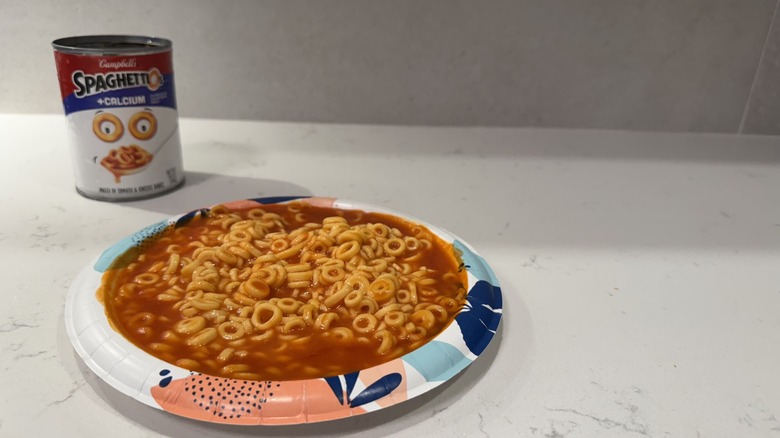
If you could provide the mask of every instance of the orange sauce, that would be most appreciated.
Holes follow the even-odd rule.
[[[343,316],[329,327],[346,327],[353,331],[354,339],[344,339],[313,324],[297,327],[289,333],[276,332],[256,342],[250,337],[260,335],[258,331],[244,335],[245,342],[232,342],[219,336],[204,345],[189,345],[186,336],[176,332],[175,325],[183,319],[181,307],[176,307],[176,301],[161,301],[159,295],[175,285],[185,292],[190,284],[178,274],[185,261],[180,262],[177,273],[160,279],[156,284],[138,284],[139,275],[169,262],[171,244],[182,248],[181,257],[191,257],[196,246],[188,247],[189,243],[206,241],[206,245],[218,245],[224,231],[218,215],[204,218],[197,217],[184,226],[169,231],[144,249],[141,258],[122,268],[111,269],[105,273],[99,295],[103,299],[107,316],[113,327],[134,344],[153,356],[195,371],[216,376],[260,380],[296,380],[349,373],[380,364],[416,349],[434,337],[450,324],[465,302],[466,272],[460,270],[460,262],[452,247],[421,225],[390,215],[312,206],[307,204],[297,204],[293,211],[286,205],[260,205],[265,212],[278,214],[285,223],[284,229],[289,232],[310,223],[322,223],[323,219],[335,216],[343,216],[351,226],[363,224],[384,224],[406,236],[416,236],[430,241],[431,245],[394,257],[386,255],[386,259],[399,268],[404,259],[407,271],[416,272],[426,268],[434,285],[420,290],[415,299],[415,310],[408,313],[406,319],[418,309],[441,307],[447,309],[422,336],[414,336],[407,323],[404,327],[385,327],[395,338],[393,351],[379,353],[381,341],[375,335],[376,331],[367,333],[354,332],[353,318],[343,301],[329,310],[322,303],[317,313],[334,312]],[[293,298],[302,303],[310,302],[324,286],[314,282],[310,288],[271,287],[269,298]],[[224,304],[219,310],[236,316],[237,310]],[[231,211],[245,220],[250,209]],[[288,259],[285,263],[300,263],[301,253]],[[251,267],[256,258],[250,258],[242,267]],[[231,350],[229,359],[223,361],[226,348]],[[315,268],[317,263],[310,261],[310,265]]]

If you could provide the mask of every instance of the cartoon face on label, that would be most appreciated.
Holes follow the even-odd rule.
[[[176,111],[171,109],[162,107],[131,107],[127,108],[110,108],[103,110],[84,111],[70,115],[73,128],[84,130],[91,128],[91,132],[80,135],[81,147],[88,150],[94,164],[100,166],[106,176],[112,175],[115,184],[122,183],[122,178],[141,173],[152,165],[157,155],[176,131]],[[84,120],[88,117],[92,120]]]

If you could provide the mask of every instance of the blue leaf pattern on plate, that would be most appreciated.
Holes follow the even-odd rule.
[[[99,272],[104,272],[111,267],[114,262],[131,249],[139,246],[148,239],[154,237],[166,229],[169,225],[169,221],[162,221],[149,226],[141,230],[130,236],[126,237],[103,252],[94,265],[94,269]]]
[[[502,304],[501,299],[500,288],[492,285],[486,281],[479,280],[472,288],[467,295],[467,303],[465,308],[454,318],[461,329],[464,341],[471,352],[478,356],[484,351],[497,329],[500,321]]]
[[[476,355],[480,355],[488,345],[498,327],[502,314],[502,297],[497,278],[484,259],[470,250],[466,245],[456,239],[452,244],[461,254],[461,258],[469,273],[478,279],[467,295],[467,305],[455,318],[462,332],[464,341],[471,352]]]
[[[427,381],[446,381],[466,367],[471,361],[459,350],[454,346],[444,342],[432,340],[420,348],[404,356],[403,360],[418,371]]]
[[[351,407],[356,407],[379,399],[389,394],[400,385],[403,379],[400,373],[392,373],[384,376],[373,383],[363,390],[352,400],[351,395],[360,372],[355,372],[343,375],[346,385],[346,389],[342,385],[340,376],[325,377],[324,379],[336,397],[342,405],[347,404]],[[344,396],[346,393],[346,401]]]
[[[359,374],[358,372],[355,372],[347,374],[344,375],[346,386],[346,392],[348,396],[352,393],[353,390]]]
[[[326,377],[324,379],[331,389],[338,400],[340,404],[344,405],[344,390],[341,384],[341,380],[340,380],[339,376],[332,376]]]
[[[210,210],[208,209],[198,209],[200,210],[195,210],[185,214],[180,217],[176,222],[175,227],[178,228],[187,224],[188,223],[200,214],[201,217],[207,217]]]
[[[384,376],[370,385],[354,398],[350,403],[350,407],[357,407],[377,400],[389,394],[400,385],[402,381],[402,377],[400,373],[392,373]]]
[[[168,374],[170,374],[170,370],[166,369],[164,369],[159,372],[159,375],[165,377],[159,382],[159,386],[163,388],[167,387],[171,382],[172,380],[172,376]]]

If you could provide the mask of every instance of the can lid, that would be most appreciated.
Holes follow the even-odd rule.
[[[155,53],[170,50],[172,47],[172,42],[168,39],[156,37],[124,35],[91,35],[87,36],[78,36],[62,38],[53,41],[52,44],[55,50],[66,53],[94,55],[135,55]]]

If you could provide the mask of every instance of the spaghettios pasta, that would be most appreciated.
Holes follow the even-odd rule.
[[[112,149],[101,161],[101,165],[111,172],[115,177],[115,181],[119,183],[123,175],[143,167],[147,165],[152,159],[152,155],[147,151],[141,147],[136,145],[122,146],[117,149]]]
[[[467,278],[453,247],[422,226],[391,215],[327,208],[296,202],[236,210],[220,206],[211,209],[208,215],[171,230],[149,245],[124,267],[107,270],[98,293],[112,326],[137,346],[159,358],[190,370],[223,377],[253,380],[292,380],[331,376],[357,371],[401,356],[423,345],[446,327],[465,304]]]

